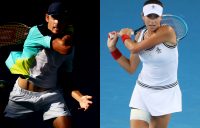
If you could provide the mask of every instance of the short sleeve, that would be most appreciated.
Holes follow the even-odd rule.
[[[25,46],[39,47],[43,46],[45,48],[50,48],[50,46],[51,36],[47,35],[43,35],[40,31],[37,26],[35,26],[31,28],[26,40],[25,41]]]

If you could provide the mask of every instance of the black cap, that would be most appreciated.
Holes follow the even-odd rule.
[[[48,15],[53,15],[51,16],[58,15],[65,15],[69,12],[68,11],[64,5],[63,3],[59,2],[54,2],[50,4],[48,9],[48,13],[47,11]]]

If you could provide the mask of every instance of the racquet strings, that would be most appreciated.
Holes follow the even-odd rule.
[[[164,18],[162,19],[161,24],[165,24],[169,25],[174,28],[177,38],[178,41],[186,36],[188,29],[187,25],[183,19],[179,17],[175,16],[166,16],[168,15],[162,17]]]
[[[18,44],[23,43],[23,42],[25,39],[28,33],[29,27],[23,24],[19,23],[8,23],[10,24],[1,25],[0,28],[0,46],[4,46]]]

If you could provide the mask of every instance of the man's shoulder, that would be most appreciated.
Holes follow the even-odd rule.
[[[65,31],[66,34],[73,34],[74,32],[74,26],[72,25],[67,25]]]
[[[33,30],[40,33],[42,36],[48,36],[52,34],[48,29],[46,24],[38,24],[40,25],[36,25],[32,27]]]

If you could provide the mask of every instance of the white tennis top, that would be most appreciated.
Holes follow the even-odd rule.
[[[173,46],[170,46],[165,43],[161,43],[149,49],[141,51],[139,54],[139,57],[142,62],[143,62],[142,69],[138,77],[138,81],[142,86],[146,87],[150,86],[150,89],[152,86],[159,87],[155,89],[159,89],[164,87],[162,86],[166,86],[167,88],[173,86],[177,84],[177,80],[178,62],[178,52],[177,45]],[[139,37],[138,42],[140,42],[143,40],[144,36],[144,34],[146,30],[144,28],[141,33]]]

